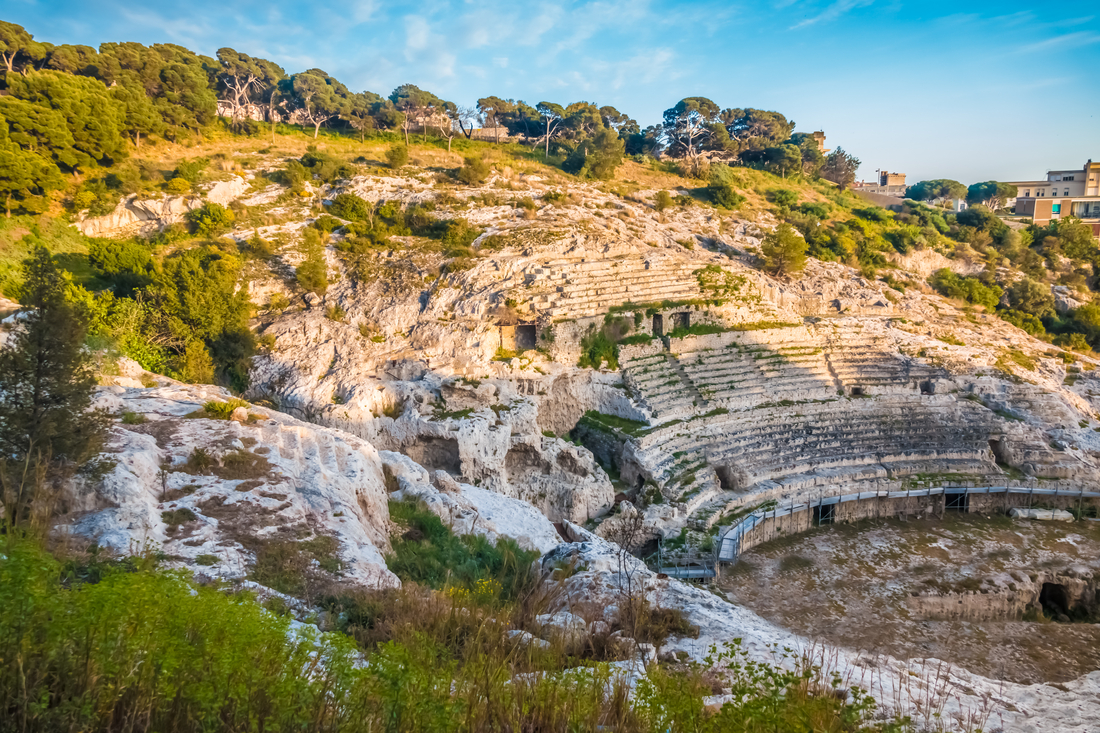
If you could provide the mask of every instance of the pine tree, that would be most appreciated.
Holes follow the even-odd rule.
[[[46,247],[38,247],[24,263],[23,303],[27,308],[23,321],[0,350],[0,486],[3,490],[3,503],[8,527],[18,525],[40,506],[45,486],[87,460],[99,449],[107,426],[105,413],[90,409],[95,382],[88,352],[83,348],[86,329],[84,315],[66,298],[67,282]]]
[[[790,224],[781,223],[776,229],[765,236],[761,246],[764,270],[776,276],[783,276],[800,272],[805,268],[807,243],[794,229]]]

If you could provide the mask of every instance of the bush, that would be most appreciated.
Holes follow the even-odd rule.
[[[483,158],[475,157],[467,157],[463,166],[458,169],[456,176],[462,182],[468,185],[473,186],[482,184],[488,177],[491,171],[489,164]]]
[[[177,370],[182,381],[194,384],[212,384],[214,380],[214,365],[211,356],[203,343],[198,340],[192,340],[186,347],[183,353],[178,360]]]
[[[94,733],[119,730],[119,721],[142,721],[133,731],[305,731],[445,733],[474,730],[584,731],[610,729],[650,733],[684,729],[684,720],[697,733],[787,731],[911,731],[914,727],[878,713],[874,701],[844,676],[829,672],[820,659],[777,650],[778,663],[751,659],[738,640],[712,652],[707,671],[653,664],[630,695],[606,665],[583,666],[560,649],[524,650],[506,642],[504,622],[480,606],[493,598],[495,575],[487,574],[466,593],[439,593],[407,588],[324,596],[319,600],[344,633],[320,633],[309,625],[295,624],[282,601],[268,601],[269,612],[248,593],[226,593],[214,585],[191,584],[183,574],[158,570],[148,557],[64,565],[30,543],[8,540],[0,570],[0,626],[0,659],[20,662],[0,665],[0,698],[5,701],[3,730],[39,733],[67,730]],[[320,536],[303,543],[274,542],[256,546],[258,561],[252,572],[284,587],[307,590],[316,563],[333,567],[334,540]],[[642,638],[658,643],[669,635],[694,636],[694,630],[676,611],[640,603],[626,612]],[[717,687],[733,691],[721,709],[707,711],[704,701]],[[445,528],[431,539],[398,541],[440,548],[454,541]],[[496,545],[502,571],[511,553],[514,567],[530,572],[530,562]],[[362,641],[365,653],[358,653],[350,636]],[[217,562],[201,554],[199,564]],[[506,726],[481,721],[516,721]]]
[[[798,207],[798,211],[804,214],[823,221],[829,214],[829,206],[824,203],[803,203]]]
[[[334,216],[351,221],[367,221],[370,216],[370,204],[359,196],[351,193],[341,193],[335,197],[329,207],[329,212]]]
[[[578,367],[598,369],[606,363],[606,367],[613,370],[618,370],[618,345],[624,334],[629,331],[630,326],[626,319],[608,315],[600,327],[592,326],[581,340],[581,355],[578,363]]]
[[[468,256],[474,253],[469,249],[483,230],[471,225],[463,218],[458,218],[446,222],[446,229],[441,240],[447,256],[458,256],[458,254],[464,254]]]
[[[779,207],[791,207],[798,201],[798,194],[788,189],[771,189],[768,193],[768,198]]]
[[[1028,313],[1040,318],[1054,314],[1054,300],[1049,287],[1028,277],[1024,277],[1009,286],[1005,292],[1009,305],[1012,309]]]
[[[347,162],[327,153],[319,151],[311,145],[299,161],[307,172],[307,179],[314,176],[324,182],[331,183],[341,179],[351,178],[356,172]]]
[[[673,205],[671,194],[666,190],[662,190],[657,192],[654,198],[654,207],[657,212],[662,212]]]
[[[189,193],[191,190],[191,185],[186,179],[177,177],[170,180],[164,185],[165,192],[175,195],[181,195]]]
[[[200,158],[193,160],[185,160],[180,162],[171,177],[173,179],[181,179],[187,182],[191,186],[195,185],[198,181],[202,173],[209,164],[209,160],[205,158]]]
[[[397,144],[388,149],[385,155],[388,166],[392,169],[398,169],[406,165],[409,160],[409,150],[405,145]]]
[[[204,404],[203,409],[205,416],[212,419],[229,420],[232,414],[237,408],[242,407],[247,409],[251,405],[247,402],[236,398],[232,398],[227,401],[209,401]]]
[[[479,535],[455,536],[436,515],[411,503],[390,501],[390,518],[398,525],[409,527],[406,532],[392,541],[393,553],[386,558],[387,567],[404,581],[410,581],[438,589],[448,586],[456,586],[470,590],[475,589],[479,581],[492,580],[500,588],[495,598],[505,601],[516,600],[537,581],[531,565],[540,553],[522,549],[510,539],[501,538],[494,544]]]
[[[219,235],[229,228],[236,219],[232,211],[217,203],[208,202],[200,208],[187,212],[185,218],[191,225],[194,232],[204,237],[214,237]]]
[[[341,221],[333,216],[327,214],[323,214],[312,222],[313,227],[324,234],[329,234],[343,226]]]
[[[732,210],[737,208],[745,201],[745,197],[739,194],[734,188],[735,178],[733,171],[728,165],[719,165],[713,167],[710,178],[710,182],[707,188],[708,194],[711,200],[716,206]]]
[[[999,310],[997,315],[1003,320],[1023,330],[1029,334],[1036,336],[1045,334],[1046,330],[1042,321],[1032,314],[1020,311],[1009,309]]]
[[[945,267],[933,273],[928,282],[936,291],[945,296],[960,299],[973,304],[980,305],[991,311],[995,309],[1000,301],[1003,291],[998,285],[987,286],[977,278],[968,276],[960,276]]]

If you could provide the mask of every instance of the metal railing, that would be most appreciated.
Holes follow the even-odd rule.
[[[878,491],[822,497],[810,502],[792,503],[786,506],[752,512],[720,536],[718,558],[719,562],[735,562],[745,549],[744,544],[746,535],[769,520],[775,521],[780,518],[814,510],[824,506],[834,506],[842,503],[875,499],[903,499],[938,496],[945,496],[952,495],[962,495],[966,505],[968,495],[999,494],[1017,494],[1029,497],[1029,507],[1033,497],[1049,496],[1075,498],[1081,500],[1088,498],[1100,498],[1100,492],[1075,491],[1064,489],[1041,488],[1037,486],[1004,486],[982,487],[960,486],[941,486],[903,491]]]

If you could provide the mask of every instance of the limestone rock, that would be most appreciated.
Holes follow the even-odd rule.
[[[1074,515],[1067,511],[1055,509],[1025,508],[1015,507],[1009,510],[1009,516],[1017,518],[1038,520],[1055,521],[1074,521]]]
[[[203,201],[197,196],[190,195],[178,196],[167,196],[157,199],[138,199],[135,193],[123,198],[112,213],[99,217],[88,218],[77,222],[76,226],[84,235],[94,237],[119,236],[129,233],[144,233],[163,228],[168,225],[182,222],[185,212],[201,207]]]
[[[544,614],[536,616],[536,622],[539,626],[542,637],[548,641],[561,643],[570,646],[575,646],[583,642],[587,634],[587,625],[583,619],[576,615],[567,611],[560,611],[553,614]]]
[[[64,522],[62,527],[121,553],[132,552],[150,542],[160,546],[177,563],[207,575],[240,579],[246,574],[256,548],[265,541],[311,534],[335,537],[343,575],[351,581],[373,586],[398,584],[382,559],[389,546],[386,529],[388,515],[381,460],[376,449],[358,438],[256,408],[263,418],[250,426],[235,421],[185,418],[210,400],[225,399],[227,393],[214,387],[179,386],[154,389],[100,388],[95,403],[116,415],[125,410],[145,416],[146,423],[133,425],[114,424],[101,462],[110,468],[101,481],[72,486],[72,503],[83,512]],[[215,565],[198,565],[199,555],[215,556]],[[197,464],[193,458],[200,447],[208,458]]]
[[[206,192],[205,197],[207,201],[225,206],[244,195],[249,189],[249,183],[241,177],[235,176],[227,181],[220,181],[213,184]]]

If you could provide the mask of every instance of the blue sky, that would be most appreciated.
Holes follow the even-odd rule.
[[[915,0],[755,0],[670,2],[654,0],[543,1],[506,0],[395,2],[383,0],[218,0],[159,3],[101,0],[7,0],[0,18],[23,25],[42,41],[96,45],[104,41],[174,42],[212,56],[223,45],[275,60],[291,72],[320,66],[357,91],[367,89],[384,95],[400,83],[413,82],[463,106],[488,95],[537,101],[586,101],[617,106],[646,125],[659,121],[661,112],[684,96],[708,96],[722,106],[776,109],[797,121],[799,131],[825,130],[830,148],[839,145],[862,159],[861,176],[872,179],[879,168],[908,173],[910,182],[939,176],[966,182],[1041,177],[1047,169],[1077,167],[1100,154],[1100,8],[1094,0],[1071,0],[1052,6],[1018,2]]]

